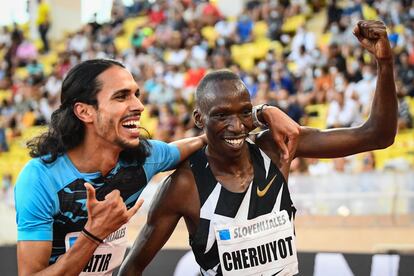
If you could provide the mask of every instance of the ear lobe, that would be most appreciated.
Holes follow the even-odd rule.
[[[93,120],[92,116],[92,112],[90,110],[91,106],[84,103],[82,103],[78,102],[77,104],[76,102],[73,108],[74,114],[82,121],[86,123],[91,123]]]
[[[195,124],[199,129],[203,129],[204,127],[204,122],[203,124],[201,113],[197,109],[193,111],[193,116]]]

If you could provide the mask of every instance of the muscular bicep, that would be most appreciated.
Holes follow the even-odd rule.
[[[370,134],[370,130],[361,126],[362,127],[348,128],[342,128],[325,130],[321,130],[304,127],[301,128],[301,133],[299,137],[295,157],[326,158],[336,158],[354,154],[365,151],[382,148],[377,139],[372,139],[373,135]]]
[[[31,275],[44,269],[49,266],[49,259],[51,255],[52,249],[52,241],[19,241],[17,244],[18,271],[19,275]]]

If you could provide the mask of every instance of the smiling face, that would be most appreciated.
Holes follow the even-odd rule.
[[[251,115],[252,110],[252,106],[249,94],[244,84],[239,80],[222,80],[209,85],[206,90],[208,94],[204,96],[202,107],[195,111],[195,118],[197,125],[203,127],[207,136],[209,147],[209,151],[222,155],[226,155],[230,157],[238,156],[242,151],[248,134],[253,128],[253,123]]]
[[[132,76],[126,69],[118,66],[112,66],[98,76],[98,80],[102,83],[102,88],[97,95],[98,107],[94,109],[93,124],[94,133],[98,140],[97,142],[101,141],[115,145],[122,149],[135,147],[139,145],[139,134],[140,120],[141,112],[145,109],[139,98],[139,88]]]

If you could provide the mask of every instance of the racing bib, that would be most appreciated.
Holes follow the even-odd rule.
[[[98,246],[88,263],[83,270],[79,275],[89,275],[87,276],[96,275],[112,275],[113,270],[118,267],[121,263],[124,257],[127,246],[127,225],[123,225],[117,230],[112,233],[105,239],[103,243]],[[65,237],[65,246],[67,252],[72,245],[73,245],[78,237],[82,233],[78,232],[68,233]]]
[[[251,220],[222,225],[214,225],[223,276],[259,275],[294,275],[298,273],[298,268],[297,253],[295,243],[295,237],[293,233],[293,226],[289,219],[288,212],[284,210],[279,212],[273,212],[256,218]]]

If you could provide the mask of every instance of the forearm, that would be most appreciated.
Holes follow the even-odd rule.
[[[54,275],[58,276],[63,275],[79,275],[87,264],[92,256],[98,245],[98,244],[90,240],[82,235],[80,235],[77,239],[72,248],[67,252],[60,257],[55,264],[49,266],[39,271],[27,270],[23,260],[19,260],[19,276],[26,275],[42,276],[45,275]],[[37,256],[31,256],[35,258]]]
[[[302,127],[300,136],[299,136],[297,149],[294,157],[317,158],[338,158],[366,151],[373,150],[377,148],[370,139],[369,131],[362,130],[362,127],[356,128],[338,128],[323,130],[305,127]]]
[[[394,68],[392,59],[388,60],[382,60],[377,62],[378,67],[377,71],[378,77],[376,89],[372,104],[370,115],[368,121],[364,124],[370,132],[370,135],[373,140],[371,141],[376,143],[378,148],[387,147],[393,143],[397,130],[398,104],[394,79]]]
[[[170,143],[178,147],[178,148],[180,152],[180,162],[186,159],[193,153],[204,146],[206,143],[206,137],[204,134],[199,136],[188,138],[183,139]]]
[[[152,258],[147,255],[144,257],[141,256],[143,255],[141,251],[147,246],[146,244],[154,229],[146,224],[142,229],[137,239],[134,243],[129,252],[122,263],[117,276],[129,276],[142,275],[143,271],[148,264]],[[148,261],[144,260],[149,257]]]

